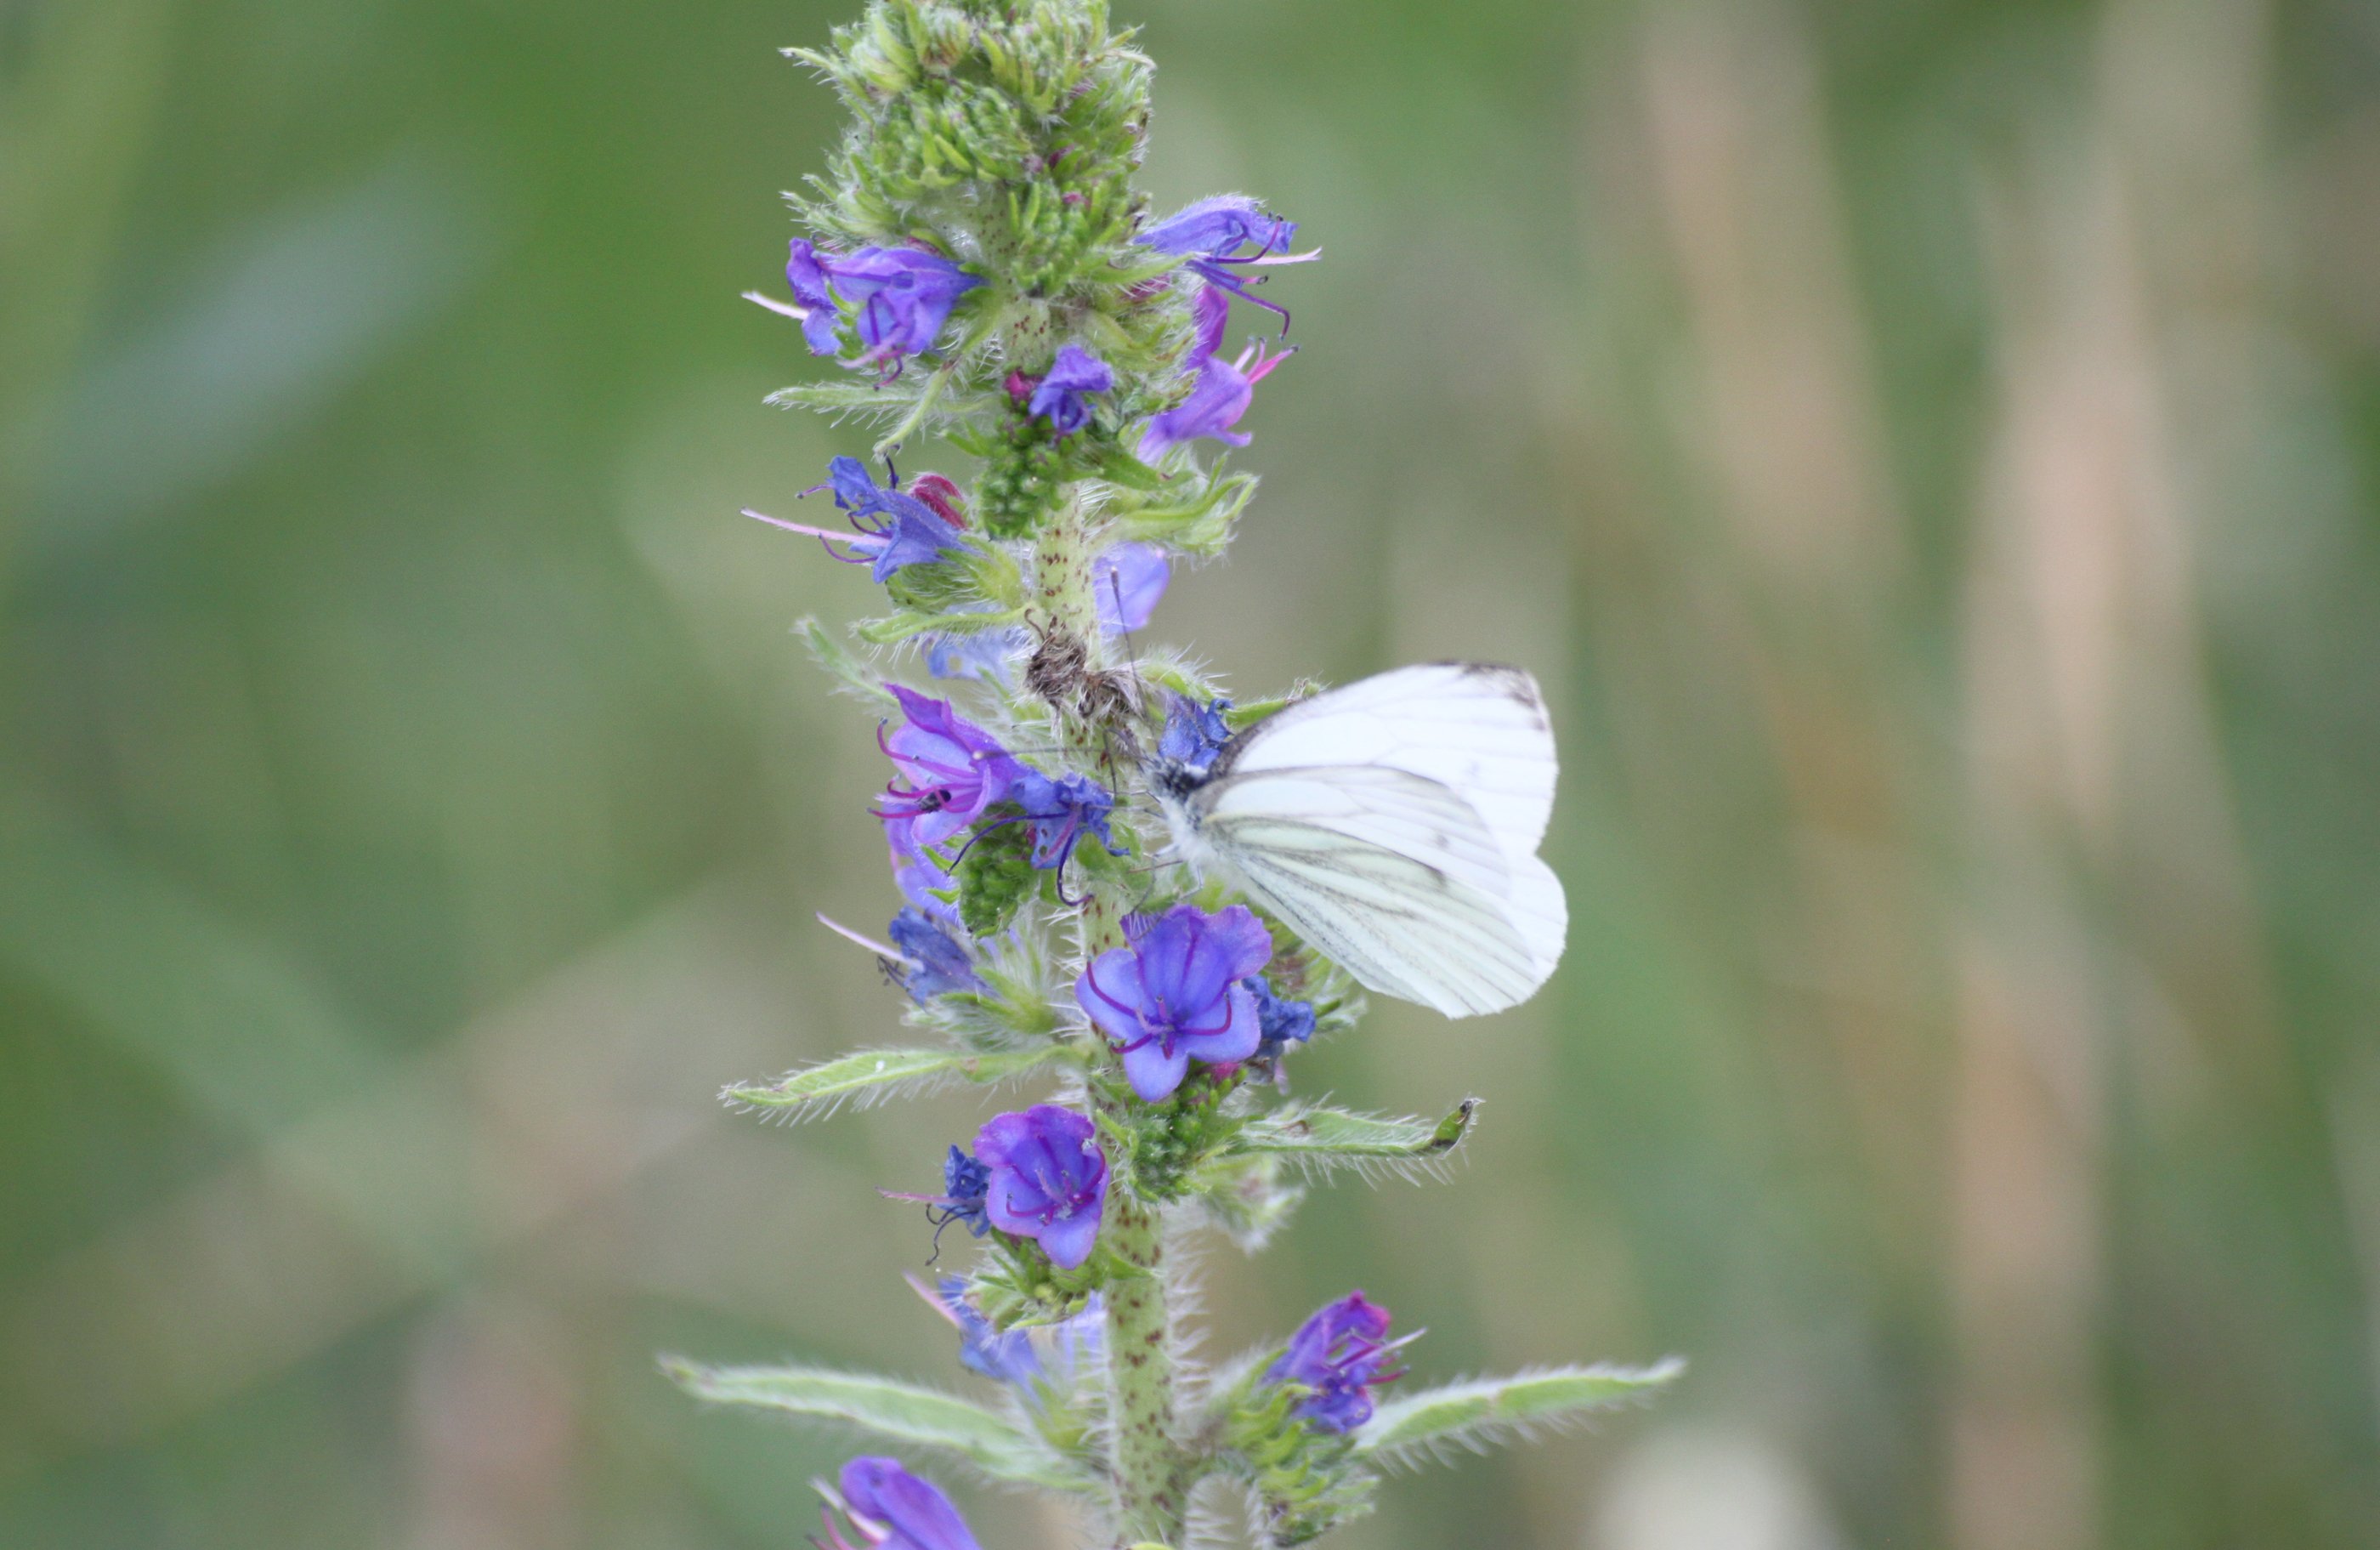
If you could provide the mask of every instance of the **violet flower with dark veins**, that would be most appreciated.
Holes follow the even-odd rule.
[[[1097,1141],[1094,1121],[1072,1110],[1050,1105],[1036,1105],[1025,1111],[997,1116],[979,1131],[975,1151],[990,1171],[986,1207],[991,1225],[1009,1234],[1037,1239],[1053,1264],[1065,1269],[1078,1268],[1090,1257],[1110,1181],[1109,1164]]]
[[[1374,1410],[1373,1385],[1402,1376],[1402,1371],[1385,1372],[1401,1342],[1385,1341],[1391,1317],[1386,1309],[1367,1301],[1360,1290],[1315,1312],[1293,1336],[1285,1352],[1265,1373],[1269,1383],[1295,1383],[1312,1391],[1293,1406],[1292,1415],[1324,1432],[1344,1434],[1369,1421]]]
[[[1082,429],[1090,420],[1089,396],[1108,392],[1113,387],[1113,373],[1109,366],[1093,354],[1071,343],[1061,348],[1050,371],[1033,389],[1027,405],[1030,414],[1049,419],[1058,438],[1062,439]]]
[[[882,584],[906,566],[937,563],[944,555],[974,551],[954,527],[926,503],[894,489],[877,485],[858,460],[844,455],[830,460],[830,482],[813,489],[832,489],[838,507],[848,513],[856,532],[846,534],[774,518],[747,508],[745,514],[776,527],[820,539],[832,557],[851,564],[869,563],[873,580]]]
[[[869,247],[844,258],[820,253],[810,242],[794,238],[787,270],[788,283],[804,310],[804,336],[815,354],[834,355],[839,348],[834,323],[842,307],[852,307],[854,326],[864,349],[860,360],[898,365],[905,357],[932,349],[960,297],[984,282],[942,256],[917,249]]]
[[[1021,807],[1035,836],[1031,865],[1039,870],[1061,869],[1081,837],[1087,833],[1109,848],[1111,854],[1123,853],[1112,841],[1108,819],[1115,802],[1111,794],[1097,783],[1076,773],[1053,779],[1020,763],[1011,782],[1008,797]]]
[[[1262,342],[1254,342],[1234,360],[1226,361],[1219,353],[1228,321],[1228,303],[1220,290],[1203,287],[1194,304],[1198,325],[1192,389],[1183,402],[1151,418],[1135,453],[1142,462],[1154,464],[1174,446],[1203,436],[1234,447],[1246,445],[1252,437],[1233,429],[1251,405],[1254,386],[1288,359],[1293,351],[1268,352]]]
[[[887,735],[880,727],[879,741],[901,777],[887,788],[879,817],[911,820],[910,839],[918,847],[936,846],[971,824],[1005,795],[1017,765],[990,734],[958,716],[948,702],[928,698],[899,684],[887,685],[905,713],[905,724]]]
[[[1261,970],[1272,957],[1272,942],[1265,928],[1245,907],[1234,905],[1212,915],[1184,902],[1153,921],[1126,923],[1132,945],[1105,952],[1085,968],[1075,985],[1076,1003],[1120,1052],[1128,1082],[1144,1102],[1161,1102],[1179,1087],[1193,1058],[1212,1066],[1248,1059],[1262,1039],[1256,996],[1241,982]]]
[[[1246,278],[1239,272],[1249,267],[1309,262],[1321,256],[1318,249],[1296,254],[1288,251],[1296,224],[1267,213],[1257,202],[1244,196],[1226,195],[1197,201],[1142,232],[1139,241],[1161,252],[1189,256],[1188,269],[1205,278],[1210,286],[1281,316],[1284,338],[1291,320],[1287,309],[1256,296],[1250,287],[1262,280]]]

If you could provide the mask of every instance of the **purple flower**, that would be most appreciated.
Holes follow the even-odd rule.
[[[953,991],[982,991],[988,987],[976,971],[966,950],[938,922],[916,907],[903,909],[891,921],[887,931],[892,944],[913,966],[903,979],[904,988],[918,1002]]]
[[[898,491],[876,485],[862,464],[847,456],[830,460],[830,483],[816,488],[832,488],[837,506],[848,513],[856,533],[845,534],[785,520],[747,509],[745,514],[777,527],[820,539],[831,555],[847,563],[870,563],[872,578],[881,584],[906,566],[935,563],[945,554],[972,550],[953,527],[924,502]]]
[[[1009,797],[1019,804],[1034,832],[1033,867],[1043,870],[1061,869],[1082,836],[1088,832],[1115,855],[1123,852],[1112,843],[1108,816],[1113,806],[1112,795],[1097,783],[1075,773],[1054,779],[1020,764],[1010,787]]]
[[[956,1275],[941,1278],[932,1292],[934,1302],[961,1332],[960,1361],[969,1370],[1013,1386],[1027,1387],[1041,1376],[1042,1367],[1029,1333],[1025,1329],[996,1330],[965,1298],[966,1280]]]
[[[1295,224],[1265,212],[1257,201],[1245,196],[1223,195],[1194,202],[1141,233],[1141,242],[1167,254],[1236,257],[1244,248],[1253,245],[1257,256],[1287,252],[1296,228]]]
[[[1006,684],[1010,659],[1022,648],[1023,633],[1015,629],[995,629],[959,633],[931,633],[919,637],[929,673],[937,678],[974,680],[988,679]]]
[[[1195,775],[1205,775],[1232,734],[1224,714],[1231,707],[1231,700],[1220,697],[1204,706],[1185,697],[1175,696],[1170,704],[1166,727],[1160,737],[1159,748],[1160,758],[1181,764]]]
[[[837,349],[834,324],[839,304],[855,307],[854,325],[865,350],[862,360],[899,362],[905,356],[932,349],[960,296],[984,283],[941,256],[917,249],[868,247],[844,259],[822,255],[807,240],[794,239],[787,272],[789,284],[807,311],[803,321],[805,336],[815,354],[832,355]]]
[[[945,1276],[934,1288],[931,1299],[961,1333],[960,1361],[971,1371],[1029,1392],[1045,1381],[1068,1382],[1079,1365],[1097,1361],[1103,1344],[1103,1312],[1097,1293],[1088,1298],[1084,1311],[1052,1326],[996,1331],[965,1297],[966,1281],[957,1276]]]
[[[787,270],[788,284],[803,310],[802,323],[805,338],[815,355],[832,356],[839,350],[836,327],[839,315],[836,301],[829,287],[827,272],[811,243],[798,238],[793,240]]]
[[[1319,257],[1318,250],[1298,255],[1288,252],[1296,224],[1273,215],[1245,196],[1218,196],[1192,204],[1142,233],[1139,241],[1161,252],[1189,256],[1188,268],[1207,280],[1209,286],[1281,315],[1284,338],[1291,320],[1287,309],[1257,297],[1250,287],[1262,279],[1245,279],[1238,271],[1246,267],[1307,262]]]
[[[1282,1355],[1265,1373],[1268,1382],[1297,1384],[1312,1391],[1293,1407],[1293,1415],[1323,1431],[1342,1434],[1361,1425],[1373,1415],[1372,1385],[1393,1381],[1402,1372],[1385,1372],[1396,1346],[1384,1340],[1391,1320],[1388,1310],[1368,1302],[1359,1290],[1343,1300],[1325,1306],[1301,1325]]]
[[[1256,997],[1241,982],[1261,970],[1270,959],[1273,946],[1264,927],[1245,906],[1232,906],[1212,916],[1185,902],[1132,932],[1132,945],[1105,952],[1085,969],[1075,988],[1077,1004],[1120,1050],[1129,1083],[1144,1101],[1165,1100],[1181,1084],[1193,1057],[1209,1065],[1245,1060],[1254,1054],[1262,1037]]]
[[[1000,1115],[985,1124],[978,1136],[976,1152],[990,1170],[987,1207],[990,1222],[1004,1232],[1038,1239],[1052,1263],[1062,1268],[1075,1269],[1088,1258],[1096,1238],[1109,1183],[1109,1167],[1091,1119],[1070,1109],[1038,1104],[1024,1112]]]
[[[1306,1043],[1317,1029],[1317,1015],[1311,1003],[1281,997],[1274,992],[1268,978],[1257,976],[1242,982],[1255,995],[1261,1037],[1257,1054],[1267,1058],[1278,1058],[1288,1043]]]
[[[908,903],[929,917],[949,925],[959,921],[957,908],[950,900],[936,897],[935,890],[950,890],[956,885],[939,857],[917,841],[915,832],[917,817],[880,814],[887,838],[895,884]]]
[[[865,1544],[876,1550],[980,1550],[978,1543],[947,1496],[936,1486],[906,1471],[897,1459],[881,1457],[861,1457],[847,1462],[840,1472],[839,1486],[847,1515]],[[826,1523],[828,1550],[854,1550],[829,1515]]]
[[[935,1233],[938,1258],[941,1231],[954,1223],[965,1227],[971,1236],[981,1239],[991,1227],[987,1214],[987,1191],[990,1171],[973,1155],[952,1143],[944,1163],[944,1191],[936,1195],[879,1190],[885,1198],[925,1204]]]
[[[948,702],[927,698],[899,684],[888,686],[907,718],[905,725],[888,736],[880,730],[880,744],[893,763],[900,779],[888,787],[879,817],[913,820],[909,836],[917,847],[936,846],[970,824],[1006,794],[1015,764],[990,734],[957,716]]]
[[[1252,343],[1236,360],[1226,361],[1220,354],[1230,305],[1221,291],[1209,287],[1201,290],[1194,304],[1198,323],[1192,390],[1181,403],[1151,418],[1136,451],[1141,461],[1153,464],[1176,445],[1204,436],[1235,447],[1247,445],[1251,437],[1233,429],[1252,403],[1254,385],[1288,359],[1291,352],[1268,353],[1262,343]]]
[[[1114,381],[1111,370],[1096,356],[1070,343],[1059,350],[1050,372],[1032,391],[1028,406],[1031,414],[1048,418],[1061,439],[1081,429],[1090,419],[1089,395],[1110,392]]]
[[[1170,581],[1170,564],[1163,550],[1155,544],[1126,541],[1111,546],[1092,561],[1091,577],[1095,604],[1102,629],[1109,634],[1139,629],[1147,627]]]

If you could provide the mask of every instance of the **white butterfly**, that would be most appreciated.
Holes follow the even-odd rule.
[[[1529,998],[1551,974],[1564,946],[1568,912],[1560,882],[1535,853],[1548,823],[1558,766],[1549,724],[1535,678],[1512,666],[1447,662],[1398,668],[1293,704],[1231,738],[1206,769],[1161,758],[1148,771],[1178,854],[1203,876],[1219,876],[1272,912],[1369,989],[1461,1017],[1501,1010]]]

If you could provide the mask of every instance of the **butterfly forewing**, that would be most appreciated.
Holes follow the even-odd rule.
[[[1508,854],[1532,853],[1541,841],[1550,814],[1558,765],[1550,727],[1535,679],[1521,669],[1476,664],[1425,664],[1384,673],[1291,706],[1246,732],[1230,764],[1232,774],[1318,766],[1373,765],[1399,769],[1442,785],[1472,802]]]

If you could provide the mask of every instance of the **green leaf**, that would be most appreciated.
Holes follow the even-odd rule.
[[[877,1375],[793,1366],[716,1368],[664,1357],[662,1369],[686,1392],[710,1402],[749,1406],[841,1422],[912,1446],[939,1449],[963,1459],[994,1479],[1064,1490],[1081,1490],[1085,1480],[1030,1432],[1006,1416],[940,1390]]]
[[[1592,1414],[1648,1397],[1682,1373],[1685,1363],[1674,1357],[1649,1368],[1572,1367],[1461,1383],[1409,1395],[1386,1402],[1356,1434],[1356,1453],[1390,1469],[1444,1459],[1453,1447],[1477,1451],[1539,1432],[1580,1425]]]
[[[1070,1046],[1053,1043],[1019,1051],[977,1052],[959,1049],[905,1049],[862,1051],[791,1073],[775,1083],[735,1085],[722,1090],[723,1102],[778,1110],[791,1119],[823,1118],[847,1103],[865,1107],[897,1097],[913,1096],[962,1081],[986,1085],[1021,1079],[1043,1067],[1075,1057]]]
[[[1317,1173],[1342,1166],[1382,1169],[1405,1174],[1431,1171],[1462,1142],[1472,1126],[1479,1100],[1466,1098],[1440,1120],[1369,1115],[1320,1106],[1293,1106],[1249,1121],[1232,1141],[1227,1153],[1276,1155]]]
[[[880,677],[851,653],[814,616],[806,616],[796,623],[793,631],[801,640],[821,669],[839,681],[840,689],[873,705],[888,708],[894,703]]]

